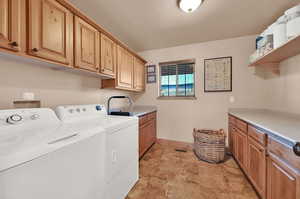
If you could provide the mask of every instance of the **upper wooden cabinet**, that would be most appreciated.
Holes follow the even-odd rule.
[[[29,40],[28,42],[29,46],[28,53],[31,55],[50,60],[62,63],[66,65],[73,65],[73,14],[67,9],[56,1],[54,0],[29,0]]]
[[[47,62],[54,64],[54,68],[61,69],[61,66],[69,66],[62,69],[67,70],[71,70],[97,77],[105,77],[106,79],[102,81],[102,88],[108,87],[132,91],[141,91],[145,89],[144,80],[145,76],[144,71],[144,65],[146,61],[101,27],[74,6],[67,0],[0,0],[0,52],[8,53]]]
[[[106,35],[102,34],[101,35],[101,64],[100,66],[101,70],[100,70],[102,74],[108,75],[112,77],[115,77],[116,73],[116,65],[117,61],[116,52],[116,46],[115,42],[108,38]]]
[[[19,51],[20,49],[21,30],[20,25],[21,21],[20,16],[21,18],[21,0],[0,0],[0,48],[3,48],[15,51]]]
[[[134,89],[137,91],[143,91],[145,87],[145,66],[143,62],[139,59],[135,57],[134,60]]]
[[[100,57],[100,53],[99,49],[100,45],[99,34],[98,30],[85,21],[78,17],[75,17],[75,67],[95,72],[98,72],[100,63],[99,64]]]
[[[125,49],[118,45],[117,50],[117,86],[118,88],[133,89],[133,74],[134,62],[134,58],[132,54]]]

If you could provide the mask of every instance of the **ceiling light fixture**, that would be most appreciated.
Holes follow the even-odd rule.
[[[185,12],[190,13],[194,11],[200,6],[203,1],[204,0],[180,0],[179,3],[180,10],[181,9]]]

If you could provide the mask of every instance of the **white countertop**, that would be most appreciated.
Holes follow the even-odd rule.
[[[132,112],[134,116],[138,116],[139,117],[149,113],[157,111],[157,107],[155,106],[133,106],[131,110],[133,110],[130,112]]]
[[[270,110],[258,109],[229,109],[228,113],[241,119],[251,124],[267,131],[288,141],[293,143],[300,142],[300,115],[296,114],[287,113]]]

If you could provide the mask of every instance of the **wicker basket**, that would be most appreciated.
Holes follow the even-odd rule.
[[[198,158],[205,161],[212,163],[219,163],[225,160],[225,142],[226,136],[224,130],[222,129],[218,131],[210,130],[203,129],[201,130],[194,129],[193,135],[194,137],[194,151]]]

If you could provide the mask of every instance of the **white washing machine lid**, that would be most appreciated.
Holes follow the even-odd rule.
[[[100,133],[104,133],[104,129],[99,127],[89,130],[87,130],[82,133],[62,124],[58,119],[53,110],[44,108],[42,109],[28,109],[6,110],[0,110],[0,172],[35,159],[64,147]],[[7,122],[7,118],[13,115],[19,115],[22,119],[21,121],[15,124],[11,124]]]
[[[104,135],[104,129],[102,128],[87,129],[81,132],[72,129],[65,125],[62,125],[56,129],[42,130],[33,134],[39,133],[45,136],[35,136],[31,139],[20,139],[15,141],[15,143],[3,144],[3,142],[0,146],[0,172],[4,171],[11,168],[15,167],[43,156],[47,154],[89,138],[100,134]]]

